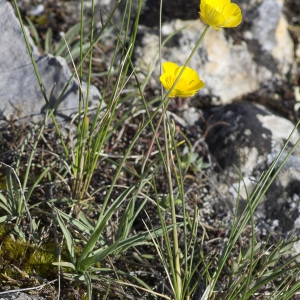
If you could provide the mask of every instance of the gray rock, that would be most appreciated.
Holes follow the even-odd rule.
[[[241,165],[243,174],[250,176],[253,171],[249,166],[254,166],[261,162],[270,163],[275,159],[294,127],[290,121],[277,115],[260,105],[241,102],[239,102],[221,107],[213,108],[204,112],[204,119],[210,119],[210,124],[214,125],[209,132],[206,141],[211,147],[211,151],[214,156],[218,157],[218,163],[223,170],[229,170],[234,171],[233,164],[237,166]],[[299,137],[298,131],[291,138],[291,144],[295,144]]]
[[[25,293],[19,292],[10,292],[12,293],[8,293],[1,295],[0,296],[0,300],[41,300],[45,299],[45,298],[35,295],[29,295]]]
[[[40,118],[45,109],[46,105],[31,62],[22,33],[19,22],[14,13],[12,6],[4,0],[0,0],[0,24],[2,31],[0,38],[0,66],[1,70],[0,75],[0,111],[3,117],[10,119],[21,119],[30,116],[36,120]],[[51,55],[41,56],[26,30],[35,62],[36,62],[47,97],[50,98],[51,91],[53,91],[50,101],[51,108],[55,104],[69,79],[71,76],[71,72],[63,58],[55,57]],[[79,87],[77,80],[73,79],[62,97],[56,112],[62,121],[78,111]],[[92,86],[90,90],[89,106],[99,104],[100,94],[98,90]],[[82,89],[86,91],[86,84],[83,84]]]
[[[275,35],[275,32],[281,16],[281,10],[282,4],[278,1],[270,0],[266,0],[261,3],[257,10],[259,15],[253,20],[251,31],[254,38],[258,40],[263,50],[268,51],[272,51],[273,48],[276,47],[277,43]],[[270,15],[272,16],[270,19]]]
[[[250,192],[255,186],[263,172],[267,171],[271,164],[275,160],[294,128],[292,123],[261,106],[248,103],[234,103],[223,107],[213,108],[204,112],[204,117],[212,126],[206,138],[207,143],[216,163],[215,176],[219,189],[233,208],[238,195],[238,190],[240,186],[241,204],[246,203],[246,189]],[[264,198],[256,213],[258,223],[272,231],[285,234],[300,228],[300,200],[299,196],[300,190],[300,149],[297,147],[284,166],[266,193]],[[279,162],[281,162],[291,148],[300,138],[297,130],[292,136],[287,149]],[[238,169],[242,177],[238,174]]]

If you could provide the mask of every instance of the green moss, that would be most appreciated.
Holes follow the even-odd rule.
[[[16,270],[10,267],[14,265],[23,272],[29,275],[32,274],[37,274],[43,278],[52,279],[57,275],[57,268],[52,265],[52,261],[53,262],[57,261],[57,257],[55,245],[51,244],[43,244],[39,246],[35,244],[29,244],[26,242],[19,240],[15,240],[12,235],[5,236],[1,236],[2,244],[0,254],[5,272],[9,277],[14,277]]]
[[[58,268],[51,263],[58,261],[56,246],[54,240],[49,240],[44,242],[39,245],[32,243],[25,242],[21,240],[15,239],[12,233],[12,228],[4,225],[0,225],[0,265],[3,273],[12,278],[20,278],[20,270],[26,275],[30,275],[35,274],[40,276],[49,280],[53,279],[57,277]],[[68,261],[68,255],[66,249],[63,249],[62,254],[62,260]],[[11,267],[17,265],[17,269]],[[69,272],[71,270],[65,270]]]

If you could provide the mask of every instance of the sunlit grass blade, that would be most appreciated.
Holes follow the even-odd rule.
[[[76,265],[76,258],[74,245],[74,241],[71,235],[71,234],[65,225],[65,224],[61,218],[60,215],[57,214],[57,221],[61,229],[66,240],[67,247],[70,255],[71,260],[73,265]]]
[[[254,211],[264,195],[267,190],[276,177],[288,158],[299,144],[300,140],[297,141],[297,142],[279,164],[278,163],[282,157],[284,153],[285,149],[288,145],[291,138],[294,132],[299,126],[300,122],[298,122],[288,139],[283,148],[275,160],[264,175],[263,175],[250,195],[246,206],[240,217],[236,219],[234,224],[232,226],[231,232],[227,242],[223,250],[218,262],[218,266],[213,276],[210,288],[209,294],[212,295],[214,286],[216,285],[217,281],[232,250],[234,246],[241,234],[245,226],[252,216]],[[275,171],[273,174],[273,169]]]
[[[93,251],[93,254],[89,255],[89,256],[82,259],[81,257],[79,261],[78,260],[77,269],[80,271],[85,271],[91,266],[98,262],[100,262],[107,256],[113,253],[113,252],[117,247],[119,243],[119,241],[116,242],[108,246],[104,249],[99,249],[95,251]]]
[[[29,17],[26,17],[26,20],[29,26],[31,33],[32,36],[37,47],[40,47],[41,45],[39,35],[37,31],[35,26]]]
[[[11,205],[5,196],[1,193],[0,194],[0,208],[1,208],[6,211],[9,215],[13,215],[13,211],[11,207]]]
[[[88,226],[75,218],[71,216],[56,208],[55,209],[56,213],[62,218],[66,220],[67,222],[71,224],[81,232],[86,234],[90,235],[93,233],[94,229],[94,227],[90,226]]]
[[[53,54],[55,56],[63,56],[63,53],[67,54],[67,45],[71,45],[74,40],[80,33],[80,23],[78,23],[74,25],[64,34],[64,39],[62,38],[56,45],[54,49]],[[88,23],[86,20],[84,23],[85,27]]]
[[[93,251],[96,244],[99,238],[99,237],[107,223],[107,222],[112,215],[122,204],[132,192],[136,186],[132,186],[124,191],[116,200],[114,200],[112,204],[98,221],[97,225],[94,232],[91,236],[89,240],[86,244],[80,257],[78,261],[78,265],[80,266],[82,261],[89,256],[92,251]]]
[[[45,42],[45,47],[44,45],[45,53],[47,54],[51,53],[51,48],[53,43],[52,39],[53,33],[51,28],[48,28],[47,33],[46,31]]]

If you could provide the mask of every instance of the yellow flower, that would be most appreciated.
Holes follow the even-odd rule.
[[[204,83],[199,77],[196,71],[188,67],[186,67],[180,77],[175,86],[172,90],[169,96],[171,98],[178,97],[183,98],[190,97],[196,94],[197,91],[204,87]],[[164,88],[169,91],[180,73],[183,67],[176,64],[172,62],[166,62],[162,65],[164,73],[160,76],[160,80]]]
[[[236,27],[241,23],[242,19],[242,15],[240,7],[236,4],[231,2],[230,0],[201,0],[200,5],[200,12],[199,12],[201,20],[206,24],[207,24],[216,30],[220,30],[221,28],[225,28]]]

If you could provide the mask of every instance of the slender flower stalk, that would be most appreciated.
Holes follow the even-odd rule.
[[[170,134],[168,129],[166,112],[170,99],[172,96],[173,89],[178,89],[177,83],[180,82],[181,77],[184,73],[193,56],[197,50],[204,37],[206,33],[209,28],[209,25],[207,25],[201,35],[186,62],[183,66],[179,68],[178,72],[176,72],[176,76],[172,74],[172,83],[167,86],[168,91],[162,100],[167,104],[163,106],[163,110],[162,114],[164,127],[165,147],[166,151],[166,163],[165,168],[167,177],[169,192],[172,221],[173,231],[172,229],[174,248],[173,257],[171,258],[174,268],[173,270],[174,274],[172,274],[174,281],[174,289],[175,299],[181,299],[183,292],[181,273],[180,256],[180,250],[178,242],[177,222],[174,195],[172,179],[172,171],[173,167],[172,162],[172,157],[171,150],[169,150],[170,144]],[[197,74],[198,85],[200,80],[199,76]],[[157,128],[160,126],[161,120],[160,118]],[[175,70],[174,66],[168,65]],[[203,81],[200,86],[204,85]],[[190,75],[190,72],[186,73]],[[194,80],[196,78],[193,76]],[[191,84],[191,80],[189,83]]]
[[[196,72],[188,66],[193,56],[199,47],[206,33],[211,26],[214,30],[219,30],[224,27],[235,27],[239,25],[242,19],[242,15],[240,9],[236,4],[232,4],[229,0],[201,0],[200,9],[200,16],[203,22],[207,24],[191,53],[184,65],[180,67],[174,63],[170,62],[166,62],[162,66],[164,72],[160,77],[161,84],[168,92],[161,100],[167,104],[163,108],[163,119],[165,143],[166,159],[165,169],[167,177],[169,192],[172,221],[173,245],[173,253],[171,254],[170,261],[172,271],[174,294],[175,299],[182,299],[184,292],[181,269],[180,258],[180,249],[178,241],[177,222],[173,187],[172,174],[174,163],[172,153],[172,145],[170,145],[171,135],[166,112],[170,99],[177,96],[183,98],[192,96],[205,85]],[[159,127],[161,120],[160,118],[157,128]]]

